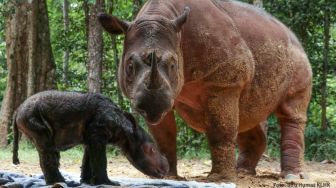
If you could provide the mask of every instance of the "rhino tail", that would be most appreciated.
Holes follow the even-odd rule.
[[[19,142],[19,132],[16,121],[16,117],[17,113],[15,111],[13,117],[12,121],[12,125],[14,137],[13,144],[13,155],[12,160],[13,164],[17,165],[18,164],[20,163],[18,156]]]

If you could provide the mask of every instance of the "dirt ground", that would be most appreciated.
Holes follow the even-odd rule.
[[[336,164],[324,164],[317,162],[306,161],[305,170],[309,178],[308,180],[285,181],[279,178],[280,164],[276,161],[268,158],[264,158],[260,162],[257,169],[257,176],[240,176],[236,183],[238,187],[246,188],[259,187],[327,187],[336,188]],[[178,167],[179,174],[189,180],[193,180],[206,182],[206,177],[211,167],[211,160],[205,160],[195,159],[187,160],[179,160]],[[118,177],[149,178],[133,168],[130,164],[124,157],[116,157],[112,159],[109,159],[108,166],[109,177]],[[27,175],[36,174],[40,174],[41,172],[40,168],[37,162],[33,163],[29,163],[26,161],[22,161],[20,165],[15,166],[11,164],[11,161],[0,161],[0,170],[23,173]],[[61,161],[61,170],[67,172],[79,174],[80,170],[80,158],[78,162],[70,163],[66,161]]]

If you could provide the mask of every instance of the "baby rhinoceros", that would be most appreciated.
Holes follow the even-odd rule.
[[[14,137],[13,160],[14,165],[19,163],[18,154],[18,130],[22,132],[30,139],[36,147],[40,158],[40,165],[46,181],[48,185],[65,181],[59,170],[60,151],[68,149],[79,144],[84,144],[84,156],[82,161],[81,176],[81,183],[91,184],[95,185],[102,184],[118,184],[109,180],[107,173],[106,144],[112,144],[118,146],[133,166],[145,174],[155,177],[162,177],[168,172],[169,168],[167,159],[160,154],[152,139],[136,122],[132,115],[119,109],[111,100],[100,94],[71,92],[49,91],[44,91],[29,97],[17,110],[13,120]]]

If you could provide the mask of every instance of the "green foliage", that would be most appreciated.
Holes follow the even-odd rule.
[[[4,100],[3,99],[4,93],[6,89],[7,73],[6,61],[5,48],[5,41],[1,41],[1,37],[0,39],[0,101]]]
[[[6,59],[6,51],[5,34],[4,36],[5,30],[5,19],[0,19],[0,101],[2,101],[3,97],[6,87],[7,74]],[[5,6],[4,2],[0,2],[0,17],[4,18],[5,16]]]
[[[52,47],[55,61],[56,65],[57,81],[58,89],[64,90],[85,91],[87,90],[87,71],[86,67],[87,57],[87,48],[85,18],[83,8],[81,2],[72,3],[70,7],[69,18],[70,25],[69,26],[69,32],[65,32],[63,24],[62,3],[64,1],[54,0],[48,0],[49,18],[51,38]],[[63,72],[63,52],[67,49],[69,49],[70,53],[68,74],[69,78],[68,82],[66,84],[62,78]]]
[[[268,125],[267,143],[267,153],[272,157],[276,157],[276,158],[280,157],[280,126],[278,125],[276,117],[273,114],[272,116],[268,118]]]
[[[19,159],[22,161],[30,161],[37,162],[38,160],[38,155],[33,145],[27,142],[22,142],[20,143],[19,154]],[[0,160],[3,161],[10,161],[12,157],[12,147],[10,144],[9,146],[0,150]]]
[[[306,151],[305,157],[308,159],[313,160],[321,161],[327,159],[335,159],[336,153],[336,128],[331,128],[326,130],[322,130],[317,127],[313,125],[309,125],[306,129],[305,139]]]
[[[201,134],[190,128],[187,125],[181,118],[177,113],[175,113],[176,117],[177,129],[178,133],[177,138],[177,151],[179,156],[198,157],[209,157],[208,143],[204,134]]]

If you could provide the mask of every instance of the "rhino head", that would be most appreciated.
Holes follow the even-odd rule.
[[[127,22],[116,17],[104,14],[99,14],[98,19],[105,30],[112,34],[125,34],[124,47],[122,57],[118,72],[118,80],[119,86],[124,94],[129,98],[134,109],[143,116],[148,123],[153,125],[158,124],[168,111],[172,109],[175,99],[181,91],[184,82],[183,71],[183,59],[180,47],[181,43],[181,36],[180,32],[184,23],[186,22],[190,9],[186,7],[183,13],[176,16],[173,20],[159,15],[138,15],[137,19],[132,22]]]

